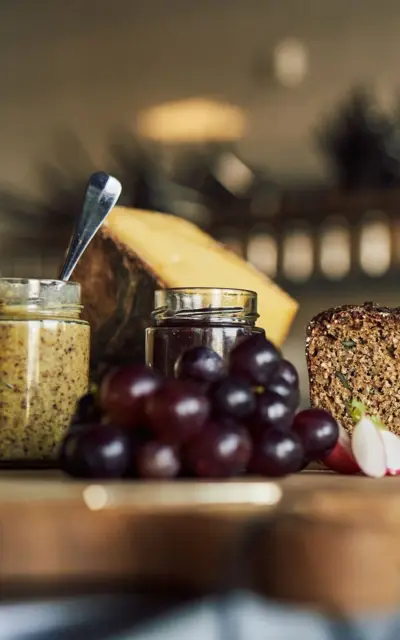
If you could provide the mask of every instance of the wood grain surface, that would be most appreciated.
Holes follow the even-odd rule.
[[[206,593],[223,587],[246,586],[280,600],[289,600],[345,614],[356,611],[394,609],[400,602],[400,478],[372,479],[342,476],[321,472],[304,472],[278,482],[255,480],[224,482],[135,482],[91,484],[73,481],[53,472],[12,472],[0,472],[0,558],[1,596],[30,584],[33,591],[41,585],[56,589],[60,587],[130,584],[177,587]]]

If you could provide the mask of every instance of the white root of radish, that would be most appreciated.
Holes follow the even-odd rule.
[[[382,431],[381,434],[385,451],[387,468],[386,475],[400,475],[400,438],[395,434],[391,432],[387,431]]]
[[[376,427],[369,417],[364,415],[356,425],[353,431],[351,444],[354,457],[362,472],[366,475],[375,478],[385,477],[387,470],[387,459],[383,436],[381,435],[385,432]]]

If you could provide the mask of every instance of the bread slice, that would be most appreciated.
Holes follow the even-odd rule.
[[[343,306],[330,309],[313,318],[307,329],[306,354],[310,386],[310,398],[312,406],[327,409],[351,433],[354,423],[349,410],[351,402],[355,400],[363,403],[368,414],[378,416],[387,428],[400,435],[400,308],[393,309],[379,306],[373,303],[366,303],[360,306]]]

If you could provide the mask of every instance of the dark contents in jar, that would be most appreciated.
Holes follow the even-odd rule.
[[[198,326],[193,325],[187,326],[159,326],[148,329],[146,335],[146,362],[168,377],[174,375],[174,367],[177,360],[183,353],[196,346],[205,346],[212,349],[225,359],[239,339],[250,336],[255,333],[265,335],[263,328],[241,326],[237,324],[230,324],[210,324]]]

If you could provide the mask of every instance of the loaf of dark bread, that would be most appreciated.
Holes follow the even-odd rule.
[[[349,410],[353,399],[362,402],[370,415],[378,415],[387,428],[400,435],[400,308],[393,309],[379,306],[373,303],[366,303],[361,306],[345,306],[333,308],[321,313],[312,320],[307,328],[306,354],[310,386],[310,397],[312,406],[327,409],[350,433],[355,426]]]

